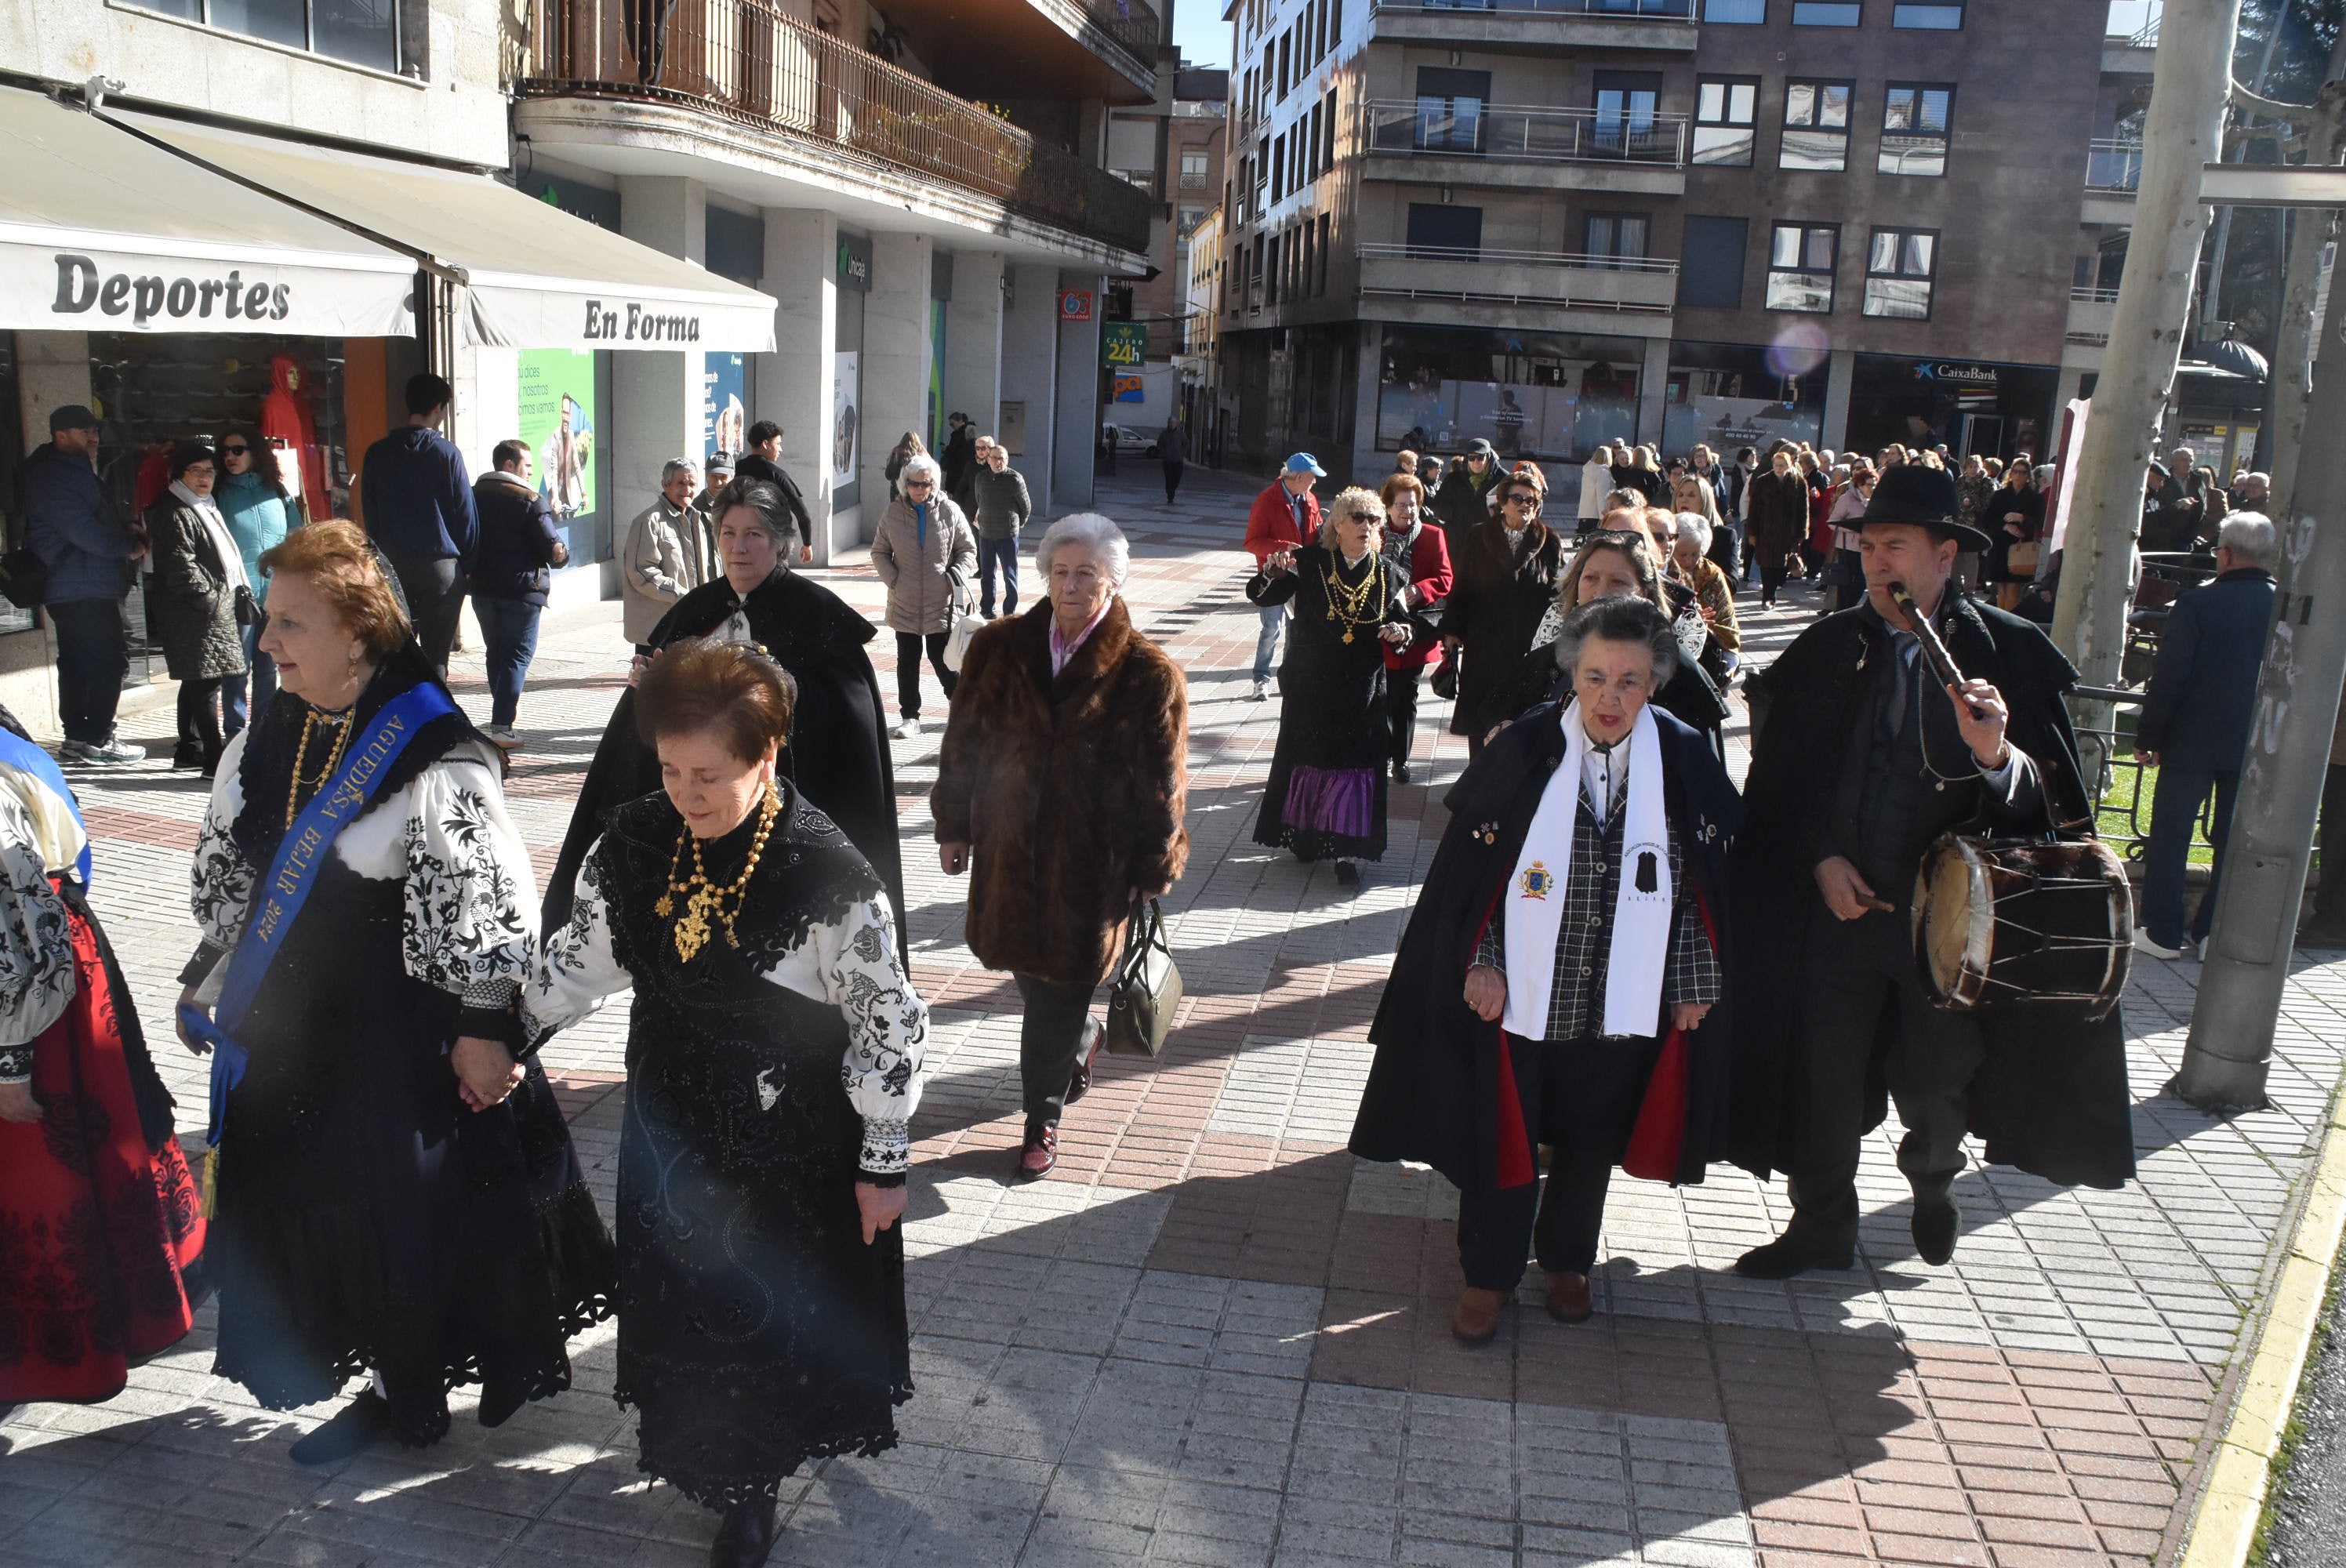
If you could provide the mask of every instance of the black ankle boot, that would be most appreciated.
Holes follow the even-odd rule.
[[[710,1550],[709,1568],[758,1568],[766,1562],[776,1537],[776,1502],[771,1499],[760,1498],[734,1505],[723,1513]]]

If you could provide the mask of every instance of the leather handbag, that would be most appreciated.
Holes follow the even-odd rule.
[[[1153,898],[1136,908],[1128,926],[1124,948],[1110,975],[1105,1047],[1110,1054],[1159,1057],[1183,995],[1182,980],[1170,951],[1158,901]]]

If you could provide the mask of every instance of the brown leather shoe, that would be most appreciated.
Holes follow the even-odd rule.
[[[1035,1179],[1048,1173],[1056,1164],[1056,1127],[1030,1125],[1025,1132],[1015,1169],[1016,1175],[1022,1179]]]
[[[1546,1308],[1550,1316],[1562,1322],[1575,1324],[1586,1321],[1593,1314],[1590,1279],[1586,1275],[1568,1272],[1549,1274],[1546,1288]]]
[[[1454,1335],[1463,1342],[1477,1345],[1489,1341],[1496,1332],[1502,1312],[1507,1299],[1506,1294],[1496,1290],[1468,1287],[1463,1290],[1452,1317],[1451,1325]]]

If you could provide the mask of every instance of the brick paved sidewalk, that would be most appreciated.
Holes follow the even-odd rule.
[[[1245,486],[1195,470],[1178,510],[1137,477],[1109,487],[1107,507],[1136,536],[1135,613],[1191,673],[1192,869],[1169,902],[1188,997],[1164,1063],[1110,1062],[1066,1125],[1059,1171],[1033,1186],[1005,1180],[1017,1136],[1015,993],[962,944],[960,892],[926,853],[937,729],[897,745],[916,976],[936,1011],[909,1222],[917,1398],[903,1410],[903,1447],[876,1461],[833,1461],[790,1484],[777,1563],[822,1564],[1673,1564],[1688,1568],[1892,1562],[2018,1568],[2151,1561],[2169,1553],[2247,1319],[2339,1073],[2346,964],[2304,964],[2290,994],[2271,1111],[2220,1125],[2159,1092],[2181,1053],[2196,968],[2144,962],[2127,1003],[2143,1178],[2123,1193],[2066,1193],[2002,1169],[1961,1179],[1966,1227],[1953,1268],[1917,1262],[1887,1132],[1868,1146],[1861,1266],[1783,1285],[1739,1280],[1726,1267],[1785,1217],[1782,1194],[1728,1169],[1683,1192],[1624,1179],[1614,1193],[1592,1323],[1565,1329],[1537,1310],[1537,1270],[1497,1343],[1467,1351],[1445,1332],[1457,1280],[1449,1187],[1426,1172],[1355,1163],[1341,1148],[1368,1060],[1364,1031],[1464,753],[1445,735],[1422,785],[1394,789],[1391,852],[1356,893],[1250,840],[1278,708],[1245,699],[1257,618],[1237,593]],[[485,1433],[465,1417],[438,1449],[374,1452],[325,1473],[293,1467],[285,1448],[325,1411],[264,1412],[209,1372],[211,1316],[103,1408],[31,1407],[0,1426],[0,1563],[699,1564],[712,1518],[635,1471],[632,1425],[612,1404],[609,1327],[576,1343],[577,1388]],[[152,1037],[168,1041],[173,974],[193,942],[185,893],[199,787],[165,772],[167,708],[142,721],[155,762],[85,779],[105,912]],[[510,791],[544,875],[621,672],[616,606],[548,625],[523,713],[529,747]],[[608,1213],[624,1004],[548,1047]],[[202,1123],[204,1087],[188,1057],[159,1052],[190,1132]],[[1786,610],[1750,628],[1763,659],[1807,620]],[[877,610],[877,583],[855,567],[826,575],[861,608]],[[486,713],[475,653],[459,694]],[[892,641],[872,644],[892,699]],[[1427,704],[1420,757],[1449,709]]]

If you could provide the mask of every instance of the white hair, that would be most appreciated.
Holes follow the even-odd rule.
[[[909,458],[900,471],[898,483],[900,486],[913,479],[925,476],[933,484],[942,486],[941,466],[931,455],[920,454]]]
[[[1675,537],[1681,542],[1691,540],[1696,544],[1698,553],[1707,555],[1711,542],[1712,531],[1707,519],[1698,513],[1681,511],[1675,514]]]
[[[1112,590],[1120,591],[1128,577],[1130,556],[1128,539],[1111,519],[1097,513],[1077,513],[1062,517],[1050,524],[1037,545],[1035,554],[1036,572],[1048,579],[1056,552],[1063,545],[1076,543],[1093,551],[1107,575]]]
[[[2267,514],[2252,511],[2236,511],[2227,514],[2218,527],[2218,546],[2230,551],[2243,565],[2270,570],[2279,561],[2280,552],[2277,527]]]

